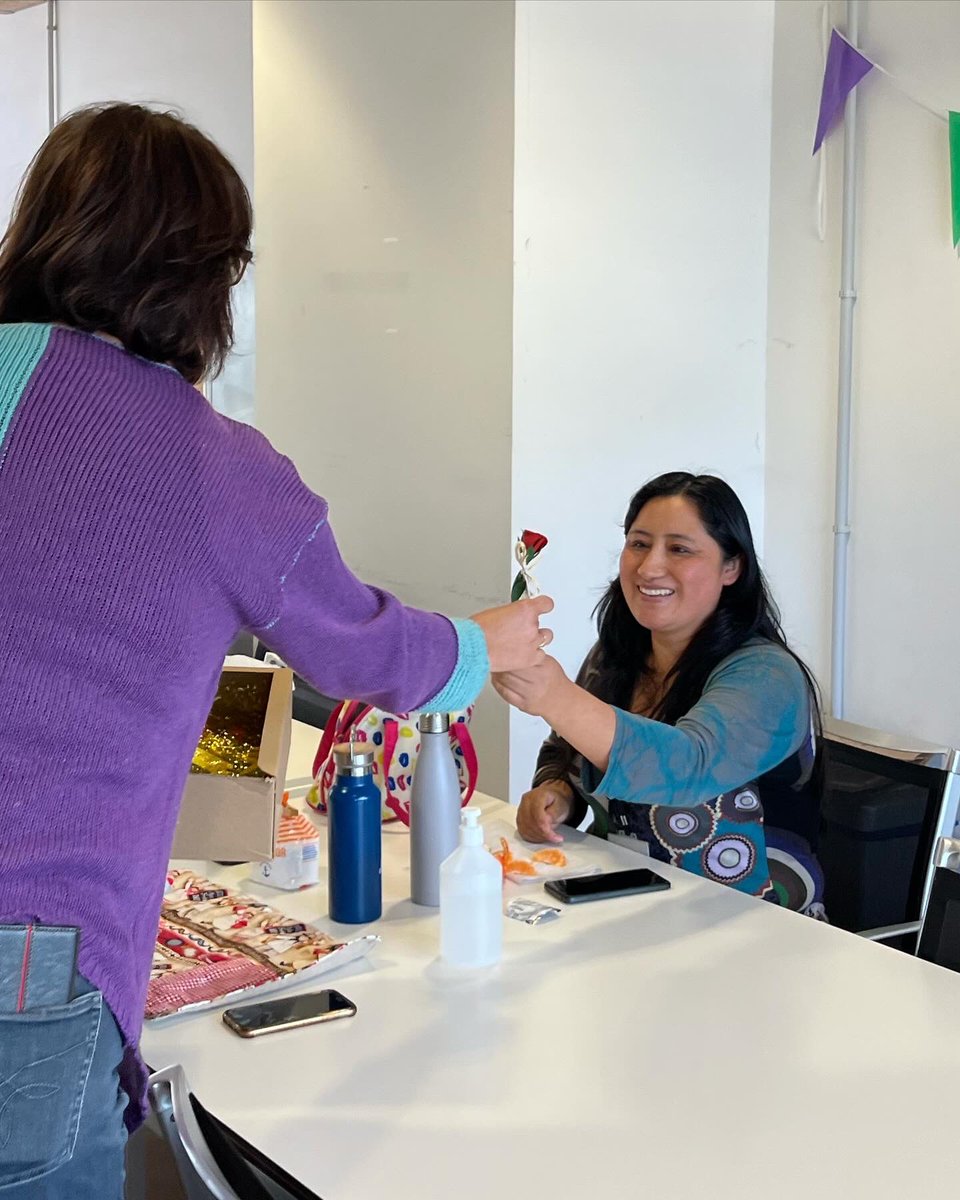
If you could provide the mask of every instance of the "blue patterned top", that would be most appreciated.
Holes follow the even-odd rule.
[[[594,833],[635,839],[653,857],[755,895],[803,910],[819,904],[822,882],[811,848],[815,842],[819,800],[811,783],[815,752],[809,687],[799,664],[781,645],[756,640],[728,656],[712,671],[696,704],[673,726],[616,708],[616,729],[606,772],[602,774],[553,732],[540,752],[534,786],[555,778],[569,781],[580,800],[569,821],[580,824],[589,805],[594,811]],[[596,695],[597,674],[593,650],[578,674],[578,683]]]
[[[767,773],[799,750],[810,734],[810,696],[803,672],[790,654],[775,643],[765,642],[747,645],[723,660],[709,676],[699,702],[673,726],[617,709],[617,725],[607,771],[592,790],[630,802],[676,806],[700,803]]]

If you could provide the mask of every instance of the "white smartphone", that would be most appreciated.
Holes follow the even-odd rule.
[[[224,1023],[234,1032],[242,1037],[254,1037],[288,1028],[292,1028],[354,1016],[357,1011],[356,1005],[337,990],[328,989],[321,991],[276,999],[225,1010],[222,1017]]]

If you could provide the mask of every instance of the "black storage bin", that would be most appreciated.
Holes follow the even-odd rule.
[[[925,824],[930,821],[930,788],[914,782],[898,781],[856,765],[828,759],[822,809],[822,825],[819,853],[825,876],[825,903],[830,922],[844,929],[860,931],[906,922],[916,917],[919,851]]]

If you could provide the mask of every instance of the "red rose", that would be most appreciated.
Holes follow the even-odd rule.
[[[548,543],[548,539],[542,534],[534,531],[524,530],[521,536],[521,540],[527,551],[527,556],[528,560],[537,555]]]

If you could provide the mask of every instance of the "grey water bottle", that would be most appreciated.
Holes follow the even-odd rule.
[[[419,718],[420,746],[413,777],[410,808],[411,897],[414,903],[434,907],[439,907],[439,865],[457,848],[461,801],[459,778],[450,743],[450,721],[447,713],[422,713]]]

